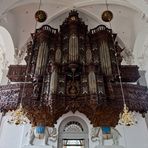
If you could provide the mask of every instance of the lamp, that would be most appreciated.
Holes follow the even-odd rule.
[[[110,22],[113,18],[113,13],[108,9],[108,5],[107,0],[106,1],[106,6],[107,10],[105,10],[102,14],[102,20],[105,22]]]
[[[29,119],[26,117],[27,113],[23,108],[22,103],[23,103],[23,99],[25,87],[25,85],[27,81],[28,69],[29,71],[29,64],[26,69],[26,71],[25,80],[24,80],[22,92],[21,99],[19,106],[14,112],[14,110],[10,112],[10,119],[8,119],[8,123],[13,124],[20,125],[24,124],[29,123]],[[35,21],[36,19],[35,29],[36,31],[37,22],[43,22],[45,21],[47,17],[46,13],[42,10],[40,10],[41,2],[41,0],[40,0],[39,5],[38,11],[35,14]]]
[[[46,12],[40,9],[41,5],[41,0],[40,0],[39,5],[38,11],[35,13],[35,20],[38,22],[42,23],[43,22],[47,19],[47,15]],[[36,28],[36,27],[35,26],[35,28]]]
[[[38,10],[35,14],[35,17],[36,21],[40,22],[44,22],[47,18],[47,16],[46,12],[42,10]]]

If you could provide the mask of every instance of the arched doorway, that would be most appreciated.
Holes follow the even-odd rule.
[[[61,148],[88,148],[88,127],[84,120],[79,117],[75,116],[70,116],[72,117],[68,117],[62,121],[59,127],[59,132],[58,143],[58,147]]]

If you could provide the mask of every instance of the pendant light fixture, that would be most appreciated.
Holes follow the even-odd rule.
[[[117,52],[115,56],[116,56],[116,58],[117,70],[119,78],[119,80],[121,91],[122,98],[123,104],[123,110],[120,114],[119,117],[119,121],[118,123],[122,125],[129,126],[133,125],[133,124],[137,123],[135,116],[133,112],[129,111],[129,108],[127,107],[124,93],[122,81],[121,75],[119,67],[118,57],[117,56]],[[114,43],[113,44],[114,46]]]
[[[102,20],[105,22],[109,22],[113,19],[113,15],[112,10],[111,12],[108,8],[108,5],[107,0],[105,1],[107,10],[105,10],[102,14]]]
[[[47,18],[47,13],[43,10],[40,9],[41,5],[41,0],[40,0],[39,5],[38,11],[35,13],[35,17],[36,21],[41,23],[45,21]]]
[[[23,84],[23,86],[21,98],[19,106],[16,110],[12,110],[10,113],[10,118],[8,119],[8,123],[18,125],[26,124],[30,122],[26,115],[27,115],[27,113],[24,109],[22,105],[23,104],[23,100],[24,94],[25,86],[27,79],[27,71],[29,70],[26,70],[25,80]]]

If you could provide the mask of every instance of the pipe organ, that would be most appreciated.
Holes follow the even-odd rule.
[[[72,34],[69,39],[69,62],[77,62],[78,60],[79,53],[78,52],[78,37],[74,34]]]
[[[42,75],[44,72],[46,67],[48,52],[48,48],[47,44],[43,42],[42,44],[41,42],[41,45],[39,47],[38,55],[36,63],[35,74],[36,75]]]
[[[118,121],[120,112],[123,108],[122,98],[118,76],[117,67],[116,54],[118,60],[123,82],[124,82],[123,87],[127,104],[131,110],[135,110],[141,112],[146,112],[148,108],[148,104],[146,90],[144,87],[136,85],[129,84],[126,82],[134,82],[138,80],[139,76],[137,66],[122,66],[121,64],[122,58],[120,54],[122,50],[118,44],[115,44],[116,38],[116,34],[112,33],[112,30],[103,25],[100,25],[90,31],[74,9],[65,20],[61,26],[59,31],[47,25],[44,25],[35,32],[32,36],[32,42],[29,43],[27,51],[27,55],[25,59],[27,64],[24,68],[27,69],[27,82],[31,82],[25,84],[25,93],[31,95],[26,95],[23,99],[23,105],[27,113],[28,118],[35,124],[39,122],[44,121],[47,126],[52,126],[57,120],[63,114],[69,111],[73,112],[77,111],[84,113],[91,121],[94,126],[102,126],[104,125],[115,126]],[[13,69],[10,65],[8,77],[12,81],[24,81],[23,77],[13,77],[13,71],[19,67],[19,66]],[[141,93],[142,97],[138,98],[138,93]],[[136,94],[135,98],[130,94]],[[134,76],[131,79],[130,75]]]

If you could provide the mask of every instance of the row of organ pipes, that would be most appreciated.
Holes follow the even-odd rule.
[[[24,88],[23,108],[27,111],[27,116],[31,122],[37,125],[37,123],[46,122],[45,125],[49,126],[53,126],[60,117],[67,112],[71,111],[73,112],[78,111],[85,114],[90,120],[94,126],[105,126],[103,125],[113,126],[117,125],[120,113],[123,106],[122,95],[120,85],[118,69],[120,70],[123,83],[123,87],[127,104],[130,110],[138,111],[142,113],[147,111],[147,89],[141,86],[129,84],[128,82],[135,82],[139,79],[138,67],[133,65],[121,65],[122,59],[121,53],[123,50],[117,42],[115,33],[112,33],[112,30],[103,25],[100,25],[93,29],[88,30],[88,26],[79,17],[77,11],[73,10],[58,29],[54,29],[48,25],[44,25],[40,28],[36,30],[34,34],[32,34],[32,40],[27,48],[27,55],[25,58],[27,65],[12,65],[9,70],[8,77],[12,82],[24,82],[25,79],[30,83],[25,83]],[[25,69],[28,77],[24,77]],[[4,94],[0,90],[1,96]],[[20,92],[21,94],[22,88],[21,87]]]
[[[34,52],[33,54],[38,56],[32,56],[31,62],[28,63],[33,63],[34,60],[36,64],[31,68],[33,72],[32,76],[34,80],[34,91],[40,100],[42,96],[46,96],[45,100],[49,100],[51,98],[52,94],[56,94],[60,93],[63,95],[67,95],[66,88],[71,82],[71,87],[75,87],[77,82],[79,85],[77,89],[81,89],[81,94],[96,95],[100,93],[106,93],[103,92],[104,88],[104,84],[102,85],[98,84],[100,80],[97,79],[100,77],[112,78],[113,76],[112,70],[113,66],[111,56],[110,56],[112,51],[115,53],[115,50],[110,50],[110,44],[113,44],[112,33],[108,31],[108,30],[105,26],[103,31],[107,38],[95,37],[99,35],[96,30],[96,34],[85,32],[86,28],[86,25],[82,23],[81,31],[77,29],[80,29],[75,22],[70,20],[69,25],[72,24],[74,32],[68,30],[70,27],[66,29],[66,33],[59,32],[58,34],[56,31],[55,35],[52,31],[49,31],[53,29],[50,26],[39,28],[40,32],[35,34],[36,38],[36,43],[38,44],[34,46]],[[71,79],[67,79],[67,73],[63,71],[68,67],[71,71],[72,75]],[[99,60],[99,65],[96,69],[95,58]],[[60,86],[61,79],[66,83]],[[76,75],[78,75],[78,80],[74,80]],[[51,28],[48,30],[44,30],[44,28],[49,28],[47,27]],[[83,83],[83,76],[85,76],[85,80]],[[97,47],[93,50],[93,45]],[[77,21],[80,21],[79,18],[76,18]],[[82,63],[81,60],[83,59],[85,60]],[[40,43],[37,43],[38,39]],[[80,52],[81,49],[84,52]],[[109,40],[111,41],[109,44]],[[67,59],[68,56],[68,61]]]

